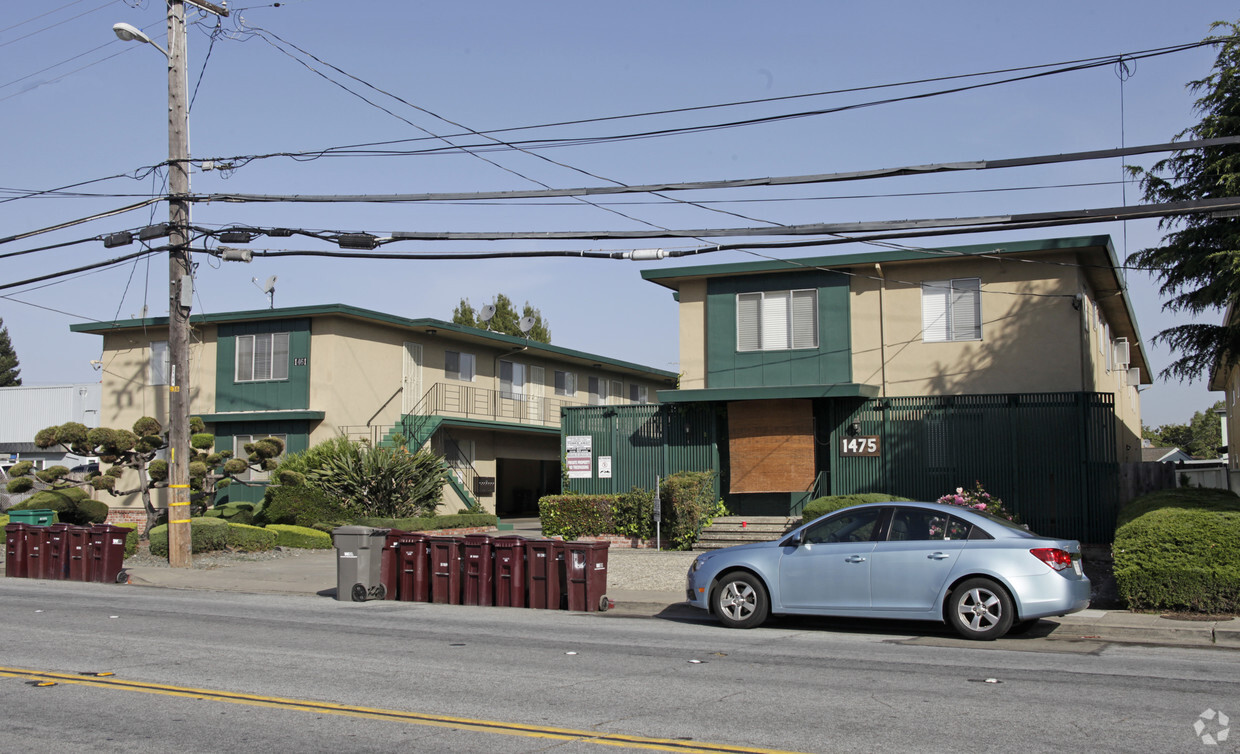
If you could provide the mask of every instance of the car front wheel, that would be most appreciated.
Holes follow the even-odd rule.
[[[712,604],[716,615],[723,625],[733,628],[751,628],[761,625],[767,618],[769,611],[769,598],[765,588],[758,578],[749,573],[737,572],[721,578],[713,593]]]
[[[1012,600],[1002,586],[987,578],[975,578],[964,581],[953,590],[949,599],[948,616],[954,629],[964,638],[975,640],[994,640],[1006,634],[1012,626],[1014,615]]]

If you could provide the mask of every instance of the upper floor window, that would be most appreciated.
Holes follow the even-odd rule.
[[[450,379],[473,382],[475,375],[475,354],[452,351],[445,351],[445,376]]]
[[[737,294],[737,351],[766,351],[817,348],[818,342],[817,289],[754,292]]]
[[[630,402],[638,404],[644,404],[648,403],[648,387],[644,385],[632,384],[629,385],[629,396]]]
[[[606,405],[608,397],[608,383],[606,379],[592,376],[588,378],[588,388],[589,396],[588,403],[591,405]]]
[[[240,335],[236,337],[236,363],[235,380],[239,382],[280,380],[287,380],[289,367],[289,332],[277,332],[252,335]]]
[[[154,386],[169,385],[169,369],[170,365],[168,345],[168,341],[151,341],[150,346],[149,379],[148,384]]]
[[[981,340],[981,302],[979,277],[938,281],[922,282],[923,342]]]
[[[562,396],[575,396],[577,388],[577,379],[576,374],[572,372],[555,370],[554,374],[555,386],[555,394]]]

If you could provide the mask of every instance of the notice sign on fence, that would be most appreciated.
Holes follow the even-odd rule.
[[[591,478],[593,470],[592,443],[592,435],[570,435],[565,438],[566,446],[566,462],[568,478]]]

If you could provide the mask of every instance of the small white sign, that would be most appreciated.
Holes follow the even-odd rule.
[[[612,458],[609,456],[600,456],[598,459],[598,477],[601,479],[612,477]]]
[[[593,470],[592,445],[592,436],[586,435],[584,436],[566,436],[565,441],[566,455],[565,460],[568,478],[591,478]]]

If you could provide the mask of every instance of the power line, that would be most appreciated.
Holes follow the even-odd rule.
[[[136,210],[158,203],[163,199],[151,199],[116,209],[103,212],[40,229],[0,238],[0,244],[4,244],[38,235],[63,229]]]
[[[1240,135],[1213,139],[1163,143],[1122,148],[994,160],[979,160],[833,173],[711,181],[677,182],[624,186],[600,186],[563,189],[370,195],[313,195],[307,194],[285,195],[230,193],[213,193],[191,197],[191,201],[270,202],[309,203],[317,202],[396,203],[435,201],[456,201],[480,199],[517,199],[721,189],[812,184],[943,173],[1025,167],[1066,162],[1104,159],[1165,151],[1180,151],[1240,143]]]

